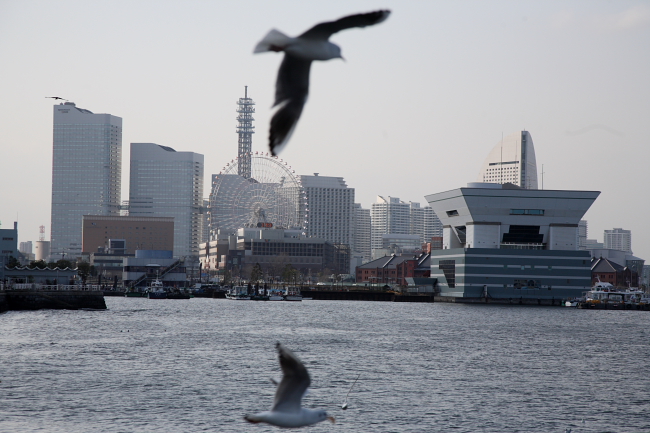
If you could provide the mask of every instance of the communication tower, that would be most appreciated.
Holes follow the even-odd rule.
[[[44,241],[45,239],[45,227],[46,226],[42,225],[40,226],[39,227],[39,241]]]
[[[252,99],[247,97],[247,86],[245,86],[245,97],[239,99],[237,111],[239,113],[237,119],[239,123],[236,130],[238,134],[238,175],[246,179],[251,179],[251,165],[252,135],[254,132],[254,127],[252,123],[254,119],[252,115],[255,111],[254,107],[255,103]]]

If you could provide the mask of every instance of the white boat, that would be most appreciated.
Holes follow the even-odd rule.
[[[248,290],[247,286],[234,286],[226,292],[226,298],[233,300],[250,300],[251,298],[249,294],[248,295]]]
[[[284,297],[279,293],[269,293],[268,298],[269,301],[283,301],[284,299]]]
[[[285,289],[284,298],[285,301],[301,301],[304,299],[303,298],[299,289],[297,288],[287,287],[289,288]]]
[[[167,299],[167,293],[164,288],[163,282],[157,278],[153,281],[152,281],[148,289],[148,299]]]
[[[618,289],[609,283],[600,281],[593,286],[593,289],[586,293],[585,300],[585,304],[595,306],[605,306],[628,308],[626,309],[635,308],[641,305],[645,305],[650,298],[642,291],[636,288]]]

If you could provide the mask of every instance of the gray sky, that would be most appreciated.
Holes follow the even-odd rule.
[[[526,128],[532,135],[540,173],[543,163],[545,189],[599,190],[603,192],[587,214],[590,238],[602,239],[603,230],[618,227],[632,230],[634,254],[650,261],[649,205],[643,191],[648,187],[650,88],[650,1],[386,1],[382,3],[359,0],[316,2],[294,1],[12,1],[0,0],[0,219],[6,229],[19,219],[19,241],[38,240],[38,226],[45,225],[48,240],[51,220],[52,101],[44,96],[60,96],[96,113],[109,113],[123,118],[123,199],[128,199],[128,156],[131,142],[152,142],[205,155],[206,198],[210,177],[237,155],[236,104],[246,84],[257,105],[253,150],[267,151],[268,124],[277,69],[282,56],[274,53],[252,55],[253,47],[272,27],[294,36],[319,22],[386,7],[394,12],[388,20],[377,26],[340,32],[330,39],[341,46],[346,61],[316,62],[312,67],[310,97],[294,135],[280,156],[299,173],[343,177],[356,191],[356,201],[368,208],[378,194],[426,204],[425,195],[461,187],[476,180],[482,162],[502,136]]]

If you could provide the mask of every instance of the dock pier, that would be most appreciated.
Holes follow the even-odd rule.
[[[35,310],[46,309],[67,309],[71,310],[86,309],[107,309],[102,290],[94,290],[89,287],[58,285],[20,284],[10,286],[0,288],[0,312],[11,311]]]

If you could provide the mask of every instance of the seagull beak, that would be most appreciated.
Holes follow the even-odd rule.
[[[327,419],[333,423],[333,424],[337,422],[336,421],[334,417],[332,416],[327,416]]]
[[[346,61],[346,59],[342,56],[340,56],[340,59],[344,61],[345,63]]]

